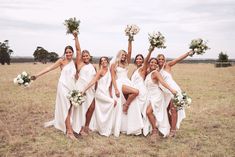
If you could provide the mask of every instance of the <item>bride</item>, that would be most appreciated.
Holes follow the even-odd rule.
[[[73,129],[71,125],[71,116],[73,108],[70,102],[67,97],[68,93],[75,88],[75,80],[74,75],[75,77],[76,71],[75,64],[73,60],[73,56],[74,52],[72,47],[70,46],[66,46],[64,52],[64,58],[61,58],[55,62],[55,63],[36,74],[31,77],[32,80],[35,80],[41,76],[59,67],[60,67],[61,71],[61,74],[58,82],[56,100],[55,110],[54,119],[53,121],[47,123],[46,126],[54,125],[54,127],[66,133],[67,137],[71,139],[76,139],[73,133]]]

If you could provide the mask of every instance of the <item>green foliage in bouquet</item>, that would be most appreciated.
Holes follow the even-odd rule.
[[[77,31],[79,34],[79,30],[80,20],[76,20],[75,16],[74,18],[70,18],[66,20],[65,19],[64,25],[65,25],[67,30],[66,32],[67,34],[71,34],[74,32],[72,31]]]

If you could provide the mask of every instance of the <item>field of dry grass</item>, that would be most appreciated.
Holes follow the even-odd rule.
[[[57,83],[60,71],[56,70],[43,76],[31,84],[30,88],[22,88],[13,84],[13,79],[16,75],[24,70],[31,73],[35,73],[39,71],[47,65],[26,63],[18,64],[16,63],[9,66],[0,66],[0,156],[97,156],[175,156],[187,157],[190,156],[205,156],[222,157],[235,156],[235,67],[223,68],[216,68],[211,64],[179,64],[174,67],[174,78],[182,88],[192,97],[193,101],[191,107],[186,111],[187,117],[183,122],[176,138],[172,139],[161,139],[155,142],[150,142],[149,137],[137,136],[131,136],[121,135],[118,139],[112,136],[108,138],[94,133],[87,137],[80,138],[76,141],[69,141],[63,133],[53,128],[43,128],[43,123],[52,119],[54,114],[55,98]]]

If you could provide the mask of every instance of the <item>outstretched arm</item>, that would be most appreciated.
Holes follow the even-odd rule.
[[[127,59],[129,65],[131,61],[132,45],[132,41],[129,41],[128,39],[128,50]]]
[[[77,32],[73,32],[75,42],[76,52],[76,62],[77,68],[78,66],[81,62],[82,59],[81,54],[81,49],[80,44],[78,38],[78,33]]]
[[[159,81],[163,86],[169,90],[171,90],[169,91],[173,94],[176,94],[177,92],[177,91],[170,87],[164,80],[161,75],[158,71],[155,71],[153,74],[153,78]]]
[[[62,59],[57,60],[54,64],[50,65],[52,66],[47,67],[35,75],[34,74],[31,78],[32,80],[36,80],[39,76],[41,76],[46,73],[55,69],[61,65],[62,61]]]
[[[120,93],[117,87],[116,80],[116,75],[115,68],[115,64],[112,64],[111,67],[111,73],[112,83],[114,87],[115,91],[115,95],[118,97],[120,97]]]
[[[84,89],[83,92],[84,93],[92,86],[99,80],[101,76],[101,72],[99,71],[98,71],[95,76]]]
[[[177,63],[181,61],[187,57],[194,52],[192,50],[188,52],[177,58],[173,60],[168,62],[167,64],[170,66],[173,66]]]

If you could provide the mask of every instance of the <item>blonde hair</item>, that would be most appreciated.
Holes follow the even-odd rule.
[[[120,65],[120,63],[124,65],[125,68],[127,68],[128,64],[127,57],[126,59],[124,63],[125,64],[121,63],[121,58],[123,53],[125,53],[127,56],[127,52],[125,50],[121,50],[117,53],[116,58],[115,62],[116,66],[116,67]]]

